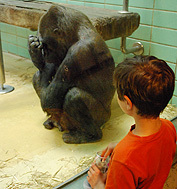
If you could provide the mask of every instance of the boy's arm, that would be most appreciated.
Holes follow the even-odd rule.
[[[95,164],[92,164],[91,168],[89,169],[87,179],[89,183],[93,189],[104,189],[105,187],[105,183],[107,174],[105,172],[104,174],[102,173],[101,172]]]
[[[93,188],[96,189],[105,189],[105,184],[103,183],[99,183]]]
[[[110,157],[112,153],[117,144],[118,143],[109,143],[109,144],[102,152],[101,157],[104,157],[103,160],[107,160],[106,159],[109,155]]]

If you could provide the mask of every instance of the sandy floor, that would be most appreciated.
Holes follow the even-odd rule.
[[[99,142],[87,144],[65,144],[62,140],[62,133],[57,130],[59,129],[48,130],[43,127],[43,123],[46,119],[46,116],[41,109],[39,100],[31,84],[32,77],[36,70],[31,61],[26,59],[9,54],[3,53],[6,79],[6,85],[11,85],[16,88],[14,91],[0,96],[0,126],[1,130],[0,135],[0,184],[1,188],[34,188],[51,188],[57,185],[88,167],[92,161],[97,151],[101,150],[106,147],[109,142],[121,140],[129,130],[130,124],[133,124],[133,119],[127,115],[123,114],[117,104],[116,99],[113,100],[112,107],[112,115],[110,120],[105,125],[103,131],[103,139]],[[167,109],[166,119],[171,119],[177,115],[177,111],[173,109]]]

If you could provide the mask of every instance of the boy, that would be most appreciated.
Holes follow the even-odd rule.
[[[118,96],[118,103],[123,111],[127,114],[133,117],[135,121],[135,125],[132,126],[128,134],[117,144],[112,143],[101,153],[105,160],[107,156],[111,154],[111,159],[107,175],[101,173],[99,169],[93,164],[89,170],[87,179],[93,189],[98,189],[96,188],[116,189],[120,188],[125,189],[139,188],[158,189],[162,188],[166,180],[170,170],[175,153],[176,147],[176,133],[175,128],[170,121],[159,118],[159,115],[164,109],[173,95],[174,87],[175,77],[173,72],[166,62],[155,57],[151,56],[139,56],[141,57],[128,58],[116,67],[114,75],[114,80]]]

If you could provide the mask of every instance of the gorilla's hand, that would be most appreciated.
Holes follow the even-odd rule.
[[[38,37],[30,35],[29,38],[28,43],[28,47],[31,58],[35,66],[36,66],[41,72],[45,64],[43,56],[43,47],[42,42],[40,42]]]

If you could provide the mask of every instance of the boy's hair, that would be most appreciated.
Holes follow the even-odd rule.
[[[126,59],[115,67],[114,78],[114,82],[116,86],[117,90],[118,97],[120,100],[124,100],[124,95],[128,96],[132,102],[138,110],[137,114],[144,117],[149,118],[155,118],[159,116],[159,115],[164,109],[167,105],[173,94],[174,88],[175,78],[174,73],[170,67],[168,66],[166,62],[157,58],[153,56],[134,56],[136,57]]]

